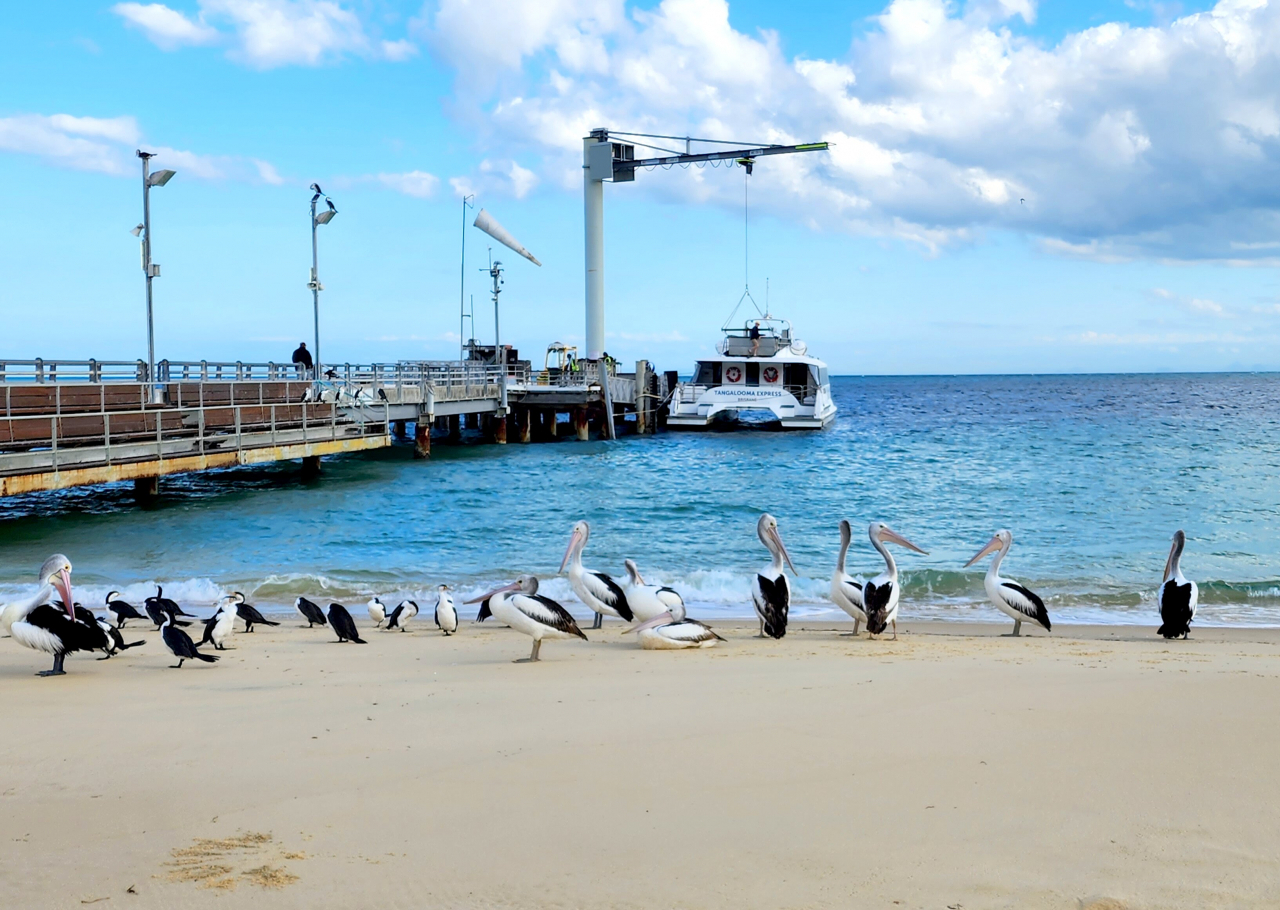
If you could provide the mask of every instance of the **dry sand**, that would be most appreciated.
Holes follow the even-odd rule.
[[[221,663],[170,670],[158,640],[106,662],[74,656],[66,678],[35,679],[46,658],[0,640],[0,907],[599,908],[1276,907],[1280,901],[1280,630],[1197,630],[1189,642],[1163,642],[1150,629],[1065,627],[1052,637],[998,638],[1009,626],[905,625],[898,643],[840,636],[849,627],[796,624],[783,642],[754,640],[751,624],[722,624],[728,643],[703,652],[642,652],[611,623],[590,642],[548,642],[536,666],[509,662],[528,653],[528,639],[490,623],[441,638],[427,619],[411,634],[369,632],[367,646],[331,644],[327,630],[283,626],[235,636]]]

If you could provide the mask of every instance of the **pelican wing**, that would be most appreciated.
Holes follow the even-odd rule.
[[[756,579],[757,583],[753,595],[757,612],[762,620],[764,633],[772,638],[780,639],[786,635],[789,608],[789,584],[784,573],[775,580],[758,574]]]
[[[686,620],[681,622],[668,624],[658,628],[663,636],[680,641],[702,642],[711,640],[724,641],[722,637],[717,634],[708,626],[696,620]]]
[[[514,607],[534,621],[564,633],[586,639],[569,612],[557,602],[542,595],[515,594],[508,600]]]
[[[1160,635],[1167,639],[1179,637],[1188,634],[1195,611],[1196,593],[1194,583],[1189,582],[1179,585],[1175,580],[1171,579],[1162,584],[1159,591],[1159,601],[1162,623],[1158,631]]]
[[[676,607],[683,607],[684,603],[679,593],[671,588],[666,586],[658,588],[655,594],[656,598],[665,606],[669,609]]]
[[[109,649],[110,644],[106,636],[91,613],[83,608],[79,608],[76,620],[71,619],[62,608],[47,604],[36,607],[27,617],[26,623],[56,638],[61,643],[61,652],[104,650]],[[48,649],[37,645],[27,645],[42,650]]]
[[[846,578],[837,582],[837,586],[844,597],[851,603],[858,607],[863,607],[863,586],[856,581]]]
[[[582,582],[587,591],[601,602],[615,610],[621,618],[627,621],[632,621],[634,617],[623,590],[611,577],[603,573],[587,571],[583,573]]]
[[[1015,582],[1004,581],[1001,585],[1000,593],[1003,600],[1013,609],[1039,623],[1047,630],[1051,630],[1051,622],[1046,608],[1041,598],[1036,594],[1024,586]]]
[[[890,580],[878,585],[873,582],[866,583],[862,589],[862,600],[863,608],[867,615],[867,631],[873,634],[883,633],[888,623],[887,617],[894,581]]]

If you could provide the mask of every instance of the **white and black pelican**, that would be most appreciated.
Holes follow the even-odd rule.
[[[832,577],[830,589],[830,596],[833,602],[856,621],[852,635],[857,635],[861,624],[866,622],[867,616],[863,609],[863,585],[846,573],[846,556],[852,540],[851,524],[846,520],[841,520],[839,524],[841,543],[836,567]]]
[[[142,614],[131,604],[123,600],[122,595],[117,591],[112,591],[106,595],[105,606],[116,629],[123,629],[127,621],[131,619],[145,620],[148,618]]]
[[[709,648],[724,640],[708,626],[696,620],[688,619],[685,606],[678,593],[670,588],[659,588],[655,586],[645,586],[633,561],[626,560],[627,568],[637,586],[656,589],[657,598],[667,606],[664,611],[626,630],[624,634],[637,632],[643,650],[659,650]],[[633,609],[637,609],[634,602]]]
[[[211,663],[220,660],[218,656],[201,654],[190,636],[182,629],[177,627],[172,616],[166,615],[162,627],[161,632],[163,643],[180,662],[170,668],[180,669],[187,658]]]
[[[640,573],[634,560],[626,559],[624,564],[628,574],[628,580],[624,586],[628,604],[636,621],[645,622],[665,614],[676,607],[684,608],[683,600],[674,589],[664,586],[646,584]]]
[[[966,563],[966,568],[993,552],[998,553],[990,564],[984,580],[984,586],[990,602],[1014,620],[1013,636],[1019,636],[1022,622],[1028,620],[1037,622],[1047,630],[1051,632],[1051,621],[1044,603],[1038,595],[1019,583],[1002,578],[999,574],[1000,567],[1011,546],[1013,539],[1011,532],[1001,528],[977,554]]]
[[[458,617],[449,586],[441,583],[437,588],[437,600],[434,613],[434,620],[436,625],[447,637],[458,631]]]
[[[51,602],[56,591],[54,580],[57,576],[57,569],[46,578],[46,571],[55,560],[66,559],[60,554],[56,554],[48,559],[41,568],[39,576],[39,586],[33,595],[25,599],[7,604],[0,608],[0,634],[10,635],[12,625],[18,620],[27,616],[34,608]],[[69,602],[67,594],[63,594],[64,604]]]
[[[581,556],[590,535],[589,524],[584,520],[579,520],[574,526],[559,572],[563,573],[568,565],[568,575],[572,589],[582,602],[597,614],[591,629],[600,629],[604,615],[614,616],[629,622],[635,618],[624,591],[613,578],[604,573],[586,570],[583,566]]]
[[[772,561],[756,575],[752,583],[753,604],[760,621],[760,637],[770,637],[780,639],[785,636],[788,618],[790,590],[789,583],[784,570],[784,564],[796,573],[779,532],[776,519],[766,512],[758,519],[757,530],[758,537],[772,555]]]
[[[70,579],[72,569],[70,561],[63,554],[54,554],[45,561],[40,570],[39,581],[41,594],[48,588],[56,589],[62,598],[62,606],[56,607],[48,602],[37,604],[29,600],[22,603],[22,609],[13,621],[10,630],[13,639],[23,646],[54,655],[53,669],[39,672],[39,676],[64,675],[63,663],[67,654],[76,651],[110,650],[110,643],[106,634],[88,611],[81,610],[82,619],[76,615]]]
[[[869,539],[885,560],[886,570],[863,585],[863,608],[867,621],[867,630],[870,635],[880,635],[891,623],[894,631],[893,641],[897,639],[896,620],[901,592],[896,562],[886,547],[887,542],[903,546],[918,553],[928,555],[925,551],[895,532],[886,524],[877,521],[870,524],[868,529]]]
[[[370,620],[375,623],[375,628],[381,628],[386,619],[387,611],[385,606],[376,595],[370,599],[367,606]]]
[[[328,612],[329,625],[338,637],[338,643],[350,642],[363,644],[367,642],[359,637],[358,632],[353,619],[344,605],[337,603],[331,603]]]
[[[1163,583],[1157,591],[1162,623],[1157,632],[1166,639],[1189,637],[1190,625],[1194,618],[1198,602],[1198,585],[1193,581],[1189,581],[1183,576],[1180,566],[1180,561],[1185,545],[1185,533],[1178,529],[1173,536],[1171,549],[1166,564]]]
[[[303,618],[307,620],[309,629],[318,624],[323,626],[328,624],[324,614],[318,605],[306,598],[300,596],[295,601],[295,608]]]
[[[534,575],[524,574],[511,584],[501,587],[482,596],[471,599],[467,603],[488,602],[480,611],[477,622],[490,615],[514,629],[532,637],[533,645],[530,657],[514,661],[518,663],[538,661],[541,642],[544,638],[557,639],[579,638],[588,640],[566,609],[555,601],[538,593],[539,581]]]
[[[406,630],[409,621],[415,617],[419,611],[417,603],[411,600],[406,600],[398,604],[388,618],[387,630],[398,629],[402,632]]]

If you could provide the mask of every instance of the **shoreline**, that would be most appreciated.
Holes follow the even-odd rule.
[[[488,621],[443,638],[424,614],[405,634],[367,630],[365,646],[334,644],[332,633],[293,622],[234,635],[219,663],[172,670],[154,632],[137,629],[148,644],[106,662],[73,655],[64,678],[36,679],[47,658],[0,639],[0,683],[8,695],[0,826],[9,857],[0,869],[0,890],[15,907],[54,908],[94,901],[140,908],[427,906],[458,908],[843,908],[848,906],[1078,908],[1107,897],[1107,907],[1272,907],[1280,898],[1273,846],[1280,841],[1280,782],[1272,771],[1280,743],[1280,629],[1194,629],[1190,641],[1163,641],[1144,626],[1086,626],[1010,639],[1008,623],[902,623],[898,642],[846,635],[846,623],[795,621],[783,641],[757,640],[753,621],[717,623],[726,643],[702,652],[645,652],[613,620],[583,641],[547,641],[539,664],[512,664],[528,653],[528,638]]]

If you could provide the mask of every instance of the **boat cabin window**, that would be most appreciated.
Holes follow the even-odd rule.
[[[823,386],[827,384],[829,380],[827,367],[818,367],[818,382],[819,386]]]
[[[745,384],[749,386],[758,386],[760,379],[760,364],[755,361],[750,361],[745,364]]]
[[[709,385],[713,386],[720,385],[722,381],[722,364],[719,362],[699,362],[696,373],[693,380],[696,385]]]
[[[807,365],[802,363],[792,363],[784,365],[784,385],[792,389],[797,388],[803,389],[808,385],[809,377],[809,369]]]

